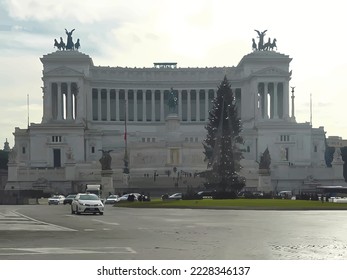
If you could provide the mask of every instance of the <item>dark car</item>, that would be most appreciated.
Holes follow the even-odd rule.
[[[68,195],[64,200],[63,203],[64,205],[69,204],[71,205],[72,202],[76,195],[77,194],[72,194]]]
[[[207,190],[205,191],[199,191],[196,195],[200,198],[213,198],[213,197],[216,193],[216,191],[214,190]]]

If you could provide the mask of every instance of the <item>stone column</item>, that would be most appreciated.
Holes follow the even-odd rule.
[[[269,119],[268,110],[268,83],[264,83],[264,119]]]
[[[258,95],[259,106],[259,110],[258,115],[259,113],[259,119],[264,119],[265,117],[265,93],[260,91],[259,88],[260,83],[258,81],[257,85],[257,89],[256,91]]]
[[[43,119],[45,123],[53,118],[52,109],[53,105],[52,96],[52,82],[48,87],[46,82],[44,82],[44,87],[42,87],[43,95]]]
[[[196,90],[196,121],[200,121],[200,99],[199,101],[200,95],[200,90]]]
[[[134,109],[133,107],[134,113],[134,122],[136,122],[138,118],[137,115],[137,91],[139,90],[135,89],[133,91],[133,95]]]
[[[62,115],[62,98],[61,83],[59,83],[61,82],[57,83],[57,120],[62,120],[63,116]]]
[[[106,89],[107,109],[107,121],[110,121],[111,112],[110,103],[111,103],[110,100],[110,89],[108,88]]]
[[[278,94],[277,87],[278,83],[276,82],[272,83],[274,84],[274,93],[273,91],[274,99],[274,118],[277,119],[278,119]]]
[[[116,121],[119,121],[120,120],[119,107],[119,90],[115,89],[116,101],[116,105],[115,103],[116,109],[115,107],[116,111]]]
[[[209,90],[207,89],[205,89],[205,121],[209,120],[208,119],[209,114],[208,113],[208,107],[209,99],[208,101],[209,94]]]
[[[67,83],[67,87],[66,100],[66,118],[67,120],[71,120],[72,118],[72,98],[71,87],[71,83]]]
[[[128,122],[129,120],[128,115],[129,117],[129,106],[128,93],[129,89],[125,89],[124,92],[125,108],[126,115],[125,116],[126,121]]]
[[[102,118],[101,113],[101,90],[97,89],[98,101],[98,121],[101,121]]]
[[[191,120],[191,97],[190,90],[191,92],[190,88],[188,91],[187,89],[187,121],[190,122]]]
[[[284,81],[286,82],[283,82],[283,118],[285,119],[289,119],[289,85],[288,81]]]
[[[178,115],[181,120],[182,118],[182,89],[178,90]]]
[[[154,122],[155,122],[155,90],[153,90],[155,89],[151,90],[151,106],[152,104],[151,108],[152,106],[151,111],[151,121]]]
[[[142,116],[143,122],[146,122],[147,120],[147,113],[146,115],[147,111],[146,104],[147,104],[146,100],[147,94],[147,90],[142,90],[142,102],[143,100],[142,107]]]
[[[160,121],[163,122],[164,120],[164,91],[162,90],[160,90]]]

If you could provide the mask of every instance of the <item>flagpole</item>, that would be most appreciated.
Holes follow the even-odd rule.
[[[29,114],[29,94],[27,94],[27,127],[29,128],[30,123]]]
[[[124,138],[125,144],[124,157],[123,162],[124,160],[124,166],[123,173],[127,175],[129,174],[129,170],[128,166],[129,164],[127,148],[127,101],[125,98],[125,109],[124,126]]]

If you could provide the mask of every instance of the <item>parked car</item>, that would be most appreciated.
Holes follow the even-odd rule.
[[[120,197],[117,195],[111,195],[105,200],[105,204],[113,204],[117,202],[117,199]]]
[[[117,199],[116,203],[117,202],[128,201],[137,201],[139,196],[141,195],[138,193],[128,193],[130,194],[125,194],[118,198]],[[132,199],[132,194],[133,196],[133,200]]]
[[[66,197],[65,198],[63,202],[64,205],[69,204],[71,205],[72,202],[76,195],[77,194],[71,194]]]
[[[199,191],[196,195],[200,198],[212,198],[213,196],[214,194],[215,196],[216,191],[214,190],[207,190],[209,191],[205,190],[207,191]]]
[[[105,214],[104,213],[104,205],[103,203],[97,195],[89,193],[80,193],[76,195],[71,204],[71,212],[72,214],[91,213],[95,214],[98,213],[101,215]]]
[[[50,205],[54,204],[53,205],[63,204],[65,197],[62,195],[55,195],[50,198],[48,198],[48,204]]]
[[[286,199],[290,198],[288,199],[292,198],[293,194],[292,196],[292,191],[280,191],[277,196],[280,198],[288,198]]]
[[[178,200],[182,199],[182,193],[176,193],[171,195],[170,195],[165,199],[172,200]]]

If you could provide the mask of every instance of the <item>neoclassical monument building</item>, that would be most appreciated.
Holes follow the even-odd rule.
[[[202,185],[202,179],[195,175],[206,169],[202,143],[206,135],[205,125],[219,84],[226,75],[232,86],[239,115],[243,123],[244,155],[242,175],[246,177],[246,188],[259,189],[259,173],[258,163],[261,154],[268,148],[271,156],[271,174],[267,189],[275,191],[284,190],[300,191],[320,184],[339,184],[343,183],[342,162],[339,154],[335,155],[332,168],[327,168],[325,161],[325,132],[323,127],[313,128],[310,123],[298,123],[295,118],[294,91],[290,90],[290,56],[269,49],[256,48],[250,53],[242,57],[238,65],[229,67],[181,68],[175,63],[160,62],[146,68],[95,66],[90,56],[72,48],[67,50],[61,49],[40,58],[43,65],[43,114],[41,123],[31,123],[28,128],[14,128],[15,145],[10,155],[7,189],[40,189],[45,191],[66,193],[80,191],[85,184],[102,182],[103,170],[99,161],[103,151],[109,153],[112,160],[108,176],[112,177],[112,191],[117,192],[131,189],[144,190],[158,188],[162,191]],[[171,112],[168,102],[171,93],[177,97],[177,112]],[[123,174],[125,154],[129,169],[129,175]]]

